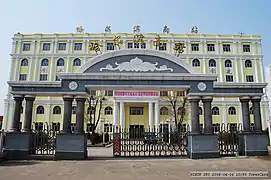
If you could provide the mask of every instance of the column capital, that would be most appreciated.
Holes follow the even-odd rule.
[[[201,97],[199,96],[188,96],[188,99],[190,102],[195,101],[200,101]]]
[[[261,100],[261,96],[253,96],[252,98],[251,96],[251,101],[254,102],[260,102]]]
[[[247,102],[251,99],[250,98],[249,96],[242,96],[240,97],[239,98],[240,102]]]
[[[25,98],[26,101],[34,101],[36,97],[31,95],[26,95]]]
[[[13,95],[13,99],[16,101],[21,101],[25,98],[24,97],[23,95],[15,95],[17,94]]]
[[[63,97],[64,102],[65,101],[73,101],[74,97],[73,96],[65,95]]]
[[[87,97],[85,96],[75,96],[76,101],[86,101]]]
[[[212,102],[213,101],[213,97],[211,96],[203,96],[202,98],[202,102]]]

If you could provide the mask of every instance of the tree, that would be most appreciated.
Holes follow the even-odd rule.
[[[173,111],[169,114],[173,117],[175,126],[175,130],[180,131],[181,129],[181,127],[184,122],[186,118],[188,106],[187,108],[187,92],[185,91],[169,91],[165,97],[166,99],[169,103],[171,106],[172,110]]]
[[[87,98],[88,106],[85,117],[86,122],[87,122],[90,124],[91,128],[91,134],[90,138],[93,145],[94,144],[100,143],[101,139],[98,133],[96,133],[96,130],[101,118],[101,114],[103,105],[103,101],[105,101],[106,100],[103,91],[94,91],[92,90],[89,98]]]

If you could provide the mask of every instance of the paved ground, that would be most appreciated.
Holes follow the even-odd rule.
[[[205,179],[203,178],[193,178],[190,176],[190,172],[195,171],[268,171],[271,178],[271,159],[263,158],[222,158],[220,159],[194,160],[186,159],[148,159],[130,160],[126,159],[100,160],[74,161],[12,161],[0,163],[0,180],[28,180],[32,179],[41,180],[103,180],[107,179],[114,180],[139,180],[148,179],[163,180],[167,179],[172,180],[195,179]],[[244,178],[215,178],[218,179],[246,179]],[[260,179],[258,178],[245,178],[248,179]]]

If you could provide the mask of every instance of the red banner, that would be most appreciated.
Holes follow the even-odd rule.
[[[119,91],[115,91],[114,94],[114,96],[159,96],[159,92],[133,92]]]

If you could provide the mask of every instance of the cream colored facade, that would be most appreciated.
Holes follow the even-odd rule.
[[[103,45],[102,50],[103,54],[109,52],[119,50],[113,44],[113,39],[116,35],[120,36],[124,43],[120,45],[120,49],[137,48],[133,42],[134,34],[92,34],[85,33],[83,34],[14,34],[11,56],[11,60],[10,81],[41,81],[41,79],[48,82],[57,81],[56,74],[63,72],[75,72],[85,63],[92,60],[97,55],[95,51],[90,51],[89,46],[90,43],[96,41]],[[250,82],[261,83],[265,82],[263,71],[263,56],[261,48],[261,36],[219,35],[191,34],[159,34],[165,45],[156,50],[175,55],[174,48],[176,42],[184,42],[186,47],[183,52],[178,58],[191,66],[197,72],[207,74],[218,74],[217,82],[244,84]],[[59,122],[61,127],[63,115],[63,101],[61,97],[44,97],[40,96],[34,101],[33,122],[41,122],[50,124]],[[242,123],[241,106],[239,99],[235,97],[227,97],[215,98],[212,103],[212,107],[217,107],[219,111],[218,115],[213,114],[213,124],[218,123]],[[14,102],[10,93],[8,93],[5,103],[5,110],[3,128],[9,129],[13,114]],[[158,35],[154,33],[144,34],[144,45],[137,47],[155,50],[154,39]],[[103,124],[109,124],[113,122],[113,116],[104,114],[105,107],[109,107],[113,108],[113,99],[109,97],[102,109]],[[262,122],[264,130],[266,127],[266,121],[268,118],[268,101],[264,97],[261,102]],[[170,110],[170,105],[161,96],[159,109],[166,107]],[[170,117],[166,115],[160,115],[160,123],[167,123]],[[130,117],[126,117],[126,124],[141,124]],[[144,114],[141,118],[144,125],[148,125],[148,115]],[[129,108],[134,105],[129,103],[124,106],[125,114],[129,114]],[[44,112],[40,114],[36,114],[38,106],[43,106]],[[55,106],[59,106],[61,110],[61,114],[55,114],[54,111]],[[229,114],[229,107],[234,107],[236,114]],[[144,111],[148,112],[148,104],[142,104]],[[203,123],[203,117],[201,114],[199,122]],[[75,123],[75,114],[73,114],[72,123]],[[22,113],[21,122],[25,121]],[[251,120],[253,123],[253,117],[251,114]],[[102,125],[98,128],[102,129]],[[23,101],[23,107],[25,106]]]

